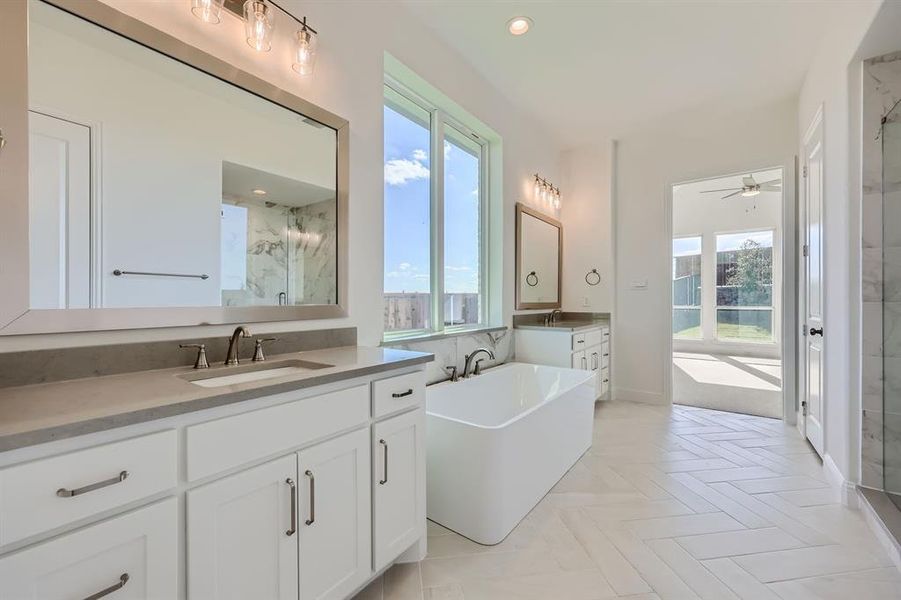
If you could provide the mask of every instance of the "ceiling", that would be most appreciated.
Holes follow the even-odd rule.
[[[224,198],[234,201],[238,200],[271,203],[283,206],[298,207],[335,198],[335,190],[271,173],[235,163],[222,161],[222,193]],[[256,194],[253,190],[258,190],[266,194]]]
[[[472,0],[440,1],[404,0],[411,11],[473,65],[488,80],[494,83],[500,92],[549,129],[555,130],[561,143],[575,145],[596,139],[599,134],[617,137],[629,131],[682,112],[716,108],[749,108],[794,97],[799,91],[806,69],[813,57],[829,10],[847,0],[719,0],[715,1],[659,0],[608,1],[570,0],[524,2]],[[527,35],[511,36],[506,29],[508,19],[522,14],[535,21]]]

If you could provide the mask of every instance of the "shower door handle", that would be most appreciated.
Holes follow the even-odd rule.
[[[819,328],[811,328],[810,327],[809,332],[811,336],[818,335],[822,337],[823,335],[823,328],[821,327]]]

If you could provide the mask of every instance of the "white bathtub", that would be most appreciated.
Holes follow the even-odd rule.
[[[520,363],[510,363],[465,380],[438,384],[427,388],[427,512],[428,518],[479,543],[491,545],[501,542],[592,444],[595,376],[592,372]]]

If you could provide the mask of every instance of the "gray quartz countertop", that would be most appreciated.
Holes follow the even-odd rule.
[[[542,323],[531,323],[517,324],[513,327],[516,329],[541,330],[557,330],[571,332],[576,332],[596,328],[602,326],[609,326],[609,320],[598,319],[596,320],[561,320],[551,325],[545,325]]]
[[[270,356],[268,364],[291,359],[333,365],[324,368],[257,381],[207,388],[193,384],[186,378],[199,374],[203,377],[232,374],[231,367],[216,366],[202,371],[181,367],[14,387],[0,388],[0,452],[75,436],[225,405],[263,396],[287,392],[429,362],[435,358],[431,354],[388,348],[349,346]]]
[[[561,312],[557,311],[557,321],[553,324],[545,325],[544,320],[549,313],[531,313],[514,315],[513,322],[513,329],[544,330],[571,332],[576,332],[610,325],[610,313],[572,312]]]

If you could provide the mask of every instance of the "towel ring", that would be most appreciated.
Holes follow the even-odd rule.
[[[590,286],[595,286],[599,284],[601,280],[601,277],[596,268],[586,274],[585,279],[586,283]]]
[[[526,282],[530,287],[534,287],[538,285],[539,280],[537,275],[535,271],[531,271],[526,277]]]

